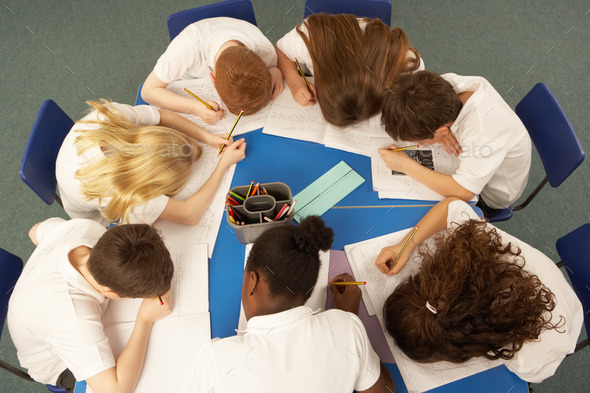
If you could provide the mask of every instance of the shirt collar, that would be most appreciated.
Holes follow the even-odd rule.
[[[277,313],[253,317],[248,320],[246,330],[241,331],[237,330],[238,333],[243,333],[247,332],[251,333],[262,332],[265,334],[272,329],[288,325],[315,314],[322,310],[313,310],[305,305],[301,306],[296,307]]]

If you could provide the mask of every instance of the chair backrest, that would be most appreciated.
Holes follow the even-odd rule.
[[[378,18],[387,25],[391,25],[392,4],[390,0],[306,0],[304,15],[304,19],[315,13],[338,14],[342,13],[353,14],[360,17]]]
[[[52,100],[45,100],[42,105],[32,129],[22,157],[19,174],[21,178],[47,205],[54,203],[57,184],[55,169],[57,155],[64,139],[74,124],[73,120]]]
[[[574,290],[581,302],[583,307],[585,324],[588,337],[590,337],[590,240],[590,224],[587,223],[557,240],[556,247],[558,253],[566,269]]]
[[[230,17],[247,21],[256,26],[257,24],[252,4],[250,0],[228,0],[221,2],[203,6],[179,12],[168,16],[167,21],[170,39],[171,41],[187,26],[197,21],[208,18],[219,17]]]
[[[0,338],[8,310],[8,302],[13,289],[23,269],[23,261],[18,257],[0,248]]]
[[[526,127],[539,154],[545,170],[549,183],[553,187],[557,187],[582,163],[585,157],[585,153],[575,132],[560,105],[546,84],[538,82],[516,106],[515,111]]]

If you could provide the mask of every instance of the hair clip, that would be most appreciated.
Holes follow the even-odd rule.
[[[426,304],[426,308],[431,312],[434,314],[437,314],[437,311],[435,307],[433,307],[427,300]]]

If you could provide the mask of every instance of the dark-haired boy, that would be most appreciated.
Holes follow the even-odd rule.
[[[154,322],[171,313],[170,288],[174,270],[170,255],[162,240],[154,228],[145,224],[120,225],[107,230],[95,221],[82,219],[65,220],[58,218],[51,218],[34,226],[29,233],[31,240],[37,245],[14,289],[9,303],[8,326],[21,363],[35,380],[47,384],[59,385],[72,392],[75,380],[85,380],[95,393],[132,392],[141,373],[148,339]],[[101,321],[101,316],[111,298],[115,300],[122,298],[145,298],[138,313],[133,333],[121,356],[115,361]],[[163,306],[158,298],[161,294]]]
[[[459,168],[455,173],[449,175],[427,170],[401,152],[394,152],[389,149],[379,149],[380,155],[390,169],[404,173],[421,182],[444,197],[455,196],[467,201],[476,194],[480,194],[480,204],[485,214],[510,206],[522,193],[526,185],[531,161],[531,142],[528,132],[518,117],[486,79],[474,76],[462,76],[451,73],[440,75],[427,70],[402,76],[397,84],[386,97],[381,120],[388,134],[394,139],[428,144],[439,143],[448,151],[459,155]]]

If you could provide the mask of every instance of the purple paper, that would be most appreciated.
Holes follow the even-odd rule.
[[[373,348],[383,363],[395,363],[393,356],[390,350],[377,316],[371,316],[369,315],[363,300],[361,300],[358,315],[364,325]],[[349,273],[354,277],[345,253],[344,251],[330,250],[330,267],[328,279],[331,281],[337,275],[344,273]],[[326,309],[334,308],[332,297],[328,289],[328,294],[326,302]],[[362,278],[355,278],[357,280],[361,282]]]

